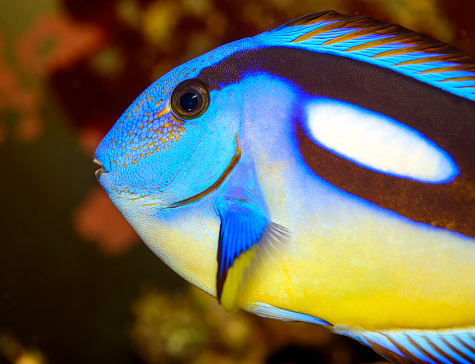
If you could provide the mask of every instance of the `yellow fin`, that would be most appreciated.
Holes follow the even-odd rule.
[[[233,265],[228,270],[226,279],[224,282],[221,294],[220,302],[224,309],[230,311],[237,308],[239,300],[238,294],[243,292],[243,277],[255,256],[254,249],[258,249],[257,247],[247,251],[235,259]]]

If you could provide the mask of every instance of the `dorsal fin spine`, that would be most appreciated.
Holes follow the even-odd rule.
[[[411,31],[398,25],[382,23],[367,17],[348,17],[333,11],[308,15],[290,22],[269,32],[258,35],[254,39],[264,46],[278,46],[303,49],[319,53],[332,54],[368,63],[390,69],[465,98],[475,101],[475,81],[470,77],[475,75],[475,61],[470,55],[462,53],[449,45],[423,34]],[[451,78],[451,82],[439,82]]]
[[[372,34],[381,34],[383,33],[378,31],[384,29],[385,29],[387,25],[383,24],[381,25],[377,25],[369,27],[366,29],[356,29],[352,32],[348,34],[337,37],[333,39],[328,40],[322,44],[326,45],[330,45],[342,42],[360,37],[365,35],[367,35],[369,30]]]

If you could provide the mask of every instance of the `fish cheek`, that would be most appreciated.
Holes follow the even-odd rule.
[[[201,137],[193,144],[194,146],[184,167],[177,176],[173,184],[177,189],[181,190],[179,200],[188,199],[201,194],[215,184],[226,172],[233,161],[235,156],[237,145],[236,137],[239,129],[239,116],[236,112],[237,105],[235,96],[228,92],[224,95],[222,90],[215,97],[212,104],[203,116],[193,121],[194,128]],[[228,96],[226,99],[220,96]]]

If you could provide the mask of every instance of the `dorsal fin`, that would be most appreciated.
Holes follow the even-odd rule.
[[[447,330],[435,330],[431,331],[417,330],[385,330],[380,331],[346,330],[341,328],[335,327],[335,332],[352,337],[364,344],[368,345],[381,355],[395,363],[420,363],[443,364],[454,363],[475,364],[475,332],[473,329]]]
[[[475,101],[475,59],[471,56],[424,34],[415,32],[394,24],[386,24],[368,17],[357,16],[353,17],[343,15],[333,11],[328,11],[299,17],[275,29],[254,38],[267,45],[290,47],[351,58],[393,70],[457,95],[470,99]]]

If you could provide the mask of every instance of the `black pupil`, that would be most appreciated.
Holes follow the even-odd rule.
[[[199,101],[198,97],[199,96],[194,93],[189,92],[182,95],[180,99],[180,106],[183,110],[187,111],[191,111],[197,107]]]

